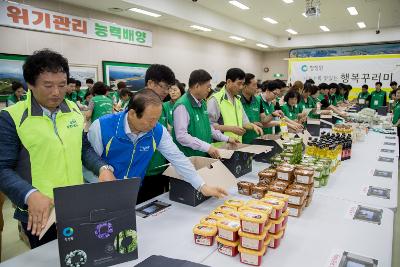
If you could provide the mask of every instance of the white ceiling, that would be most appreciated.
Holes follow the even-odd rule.
[[[228,0],[199,0],[195,2],[190,0],[65,0],[59,1],[121,16],[166,27],[201,35],[205,37],[216,39],[255,49],[266,51],[301,47],[320,46],[396,41],[400,41],[400,0],[320,0],[321,16],[305,18],[302,14],[305,10],[305,0],[295,0],[289,5],[280,0],[238,0],[251,8],[247,10],[242,10],[230,5]],[[155,18],[135,13],[127,10],[132,7],[136,7],[161,14],[160,18]],[[194,24],[210,28],[211,32],[203,32],[188,27]],[[379,9],[381,13],[381,35],[374,34],[377,27]],[[287,27],[296,30],[299,34],[292,37],[292,40],[288,41]],[[359,14],[351,17],[346,8],[352,6],[357,8]],[[230,34],[245,38],[246,42],[240,42],[229,39]],[[355,24],[361,20],[367,25],[366,29],[360,30]],[[263,16],[273,18],[278,24],[271,24],[263,20]],[[255,43],[263,43],[269,45],[268,49],[258,48]],[[324,32],[318,27],[322,25],[327,26],[331,32]],[[122,12],[116,13],[109,10],[109,8],[122,8]]]

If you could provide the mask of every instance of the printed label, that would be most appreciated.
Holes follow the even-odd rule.
[[[245,232],[250,233],[259,234],[259,224],[257,223],[255,223],[247,221],[242,221],[242,230]]]
[[[211,244],[211,238],[198,235],[197,234],[195,241],[196,244],[205,245],[210,246]]]
[[[290,207],[288,208],[289,210],[289,215],[291,216],[298,217],[299,213],[299,209]]]
[[[241,241],[242,247],[243,247],[251,249],[258,250],[259,248],[259,246],[260,240],[253,239],[245,237],[241,237],[242,241],[242,243]]]
[[[225,229],[219,228],[218,229],[218,233],[219,237],[220,237],[227,240],[231,241],[235,241],[232,239],[234,238],[233,233],[232,231],[229,231]]]
[[[241,259],[243,263],[254,265],[258,265],[259,263],[259,256],[255,255],[253,255],[245,253],[241,253]]]
[[[288,173],[278,172],[277,175],[278,178],[284,180],[289,180]]]
[[[289,201],[287,201],[291,204],[298,205],[300,205],[300,203],[301,197],[295,196],[289,196]]]
[[[299,175],[297,176],[297,180],[300,184],[301,183],[307,184],[310,183],[310,177],[308,176]]]
[[[319,178],[320,176],[320,172],[316,171],[315,170],[314,175],[315,178]]]
[[[223,254],[230,256],[232,256],[233,252],[233,248],[229,246],[224,245],[220,243],[218,243],[218,251]]]
[[[315,180],[314,179],[315,187],[320,187],[320,184],[319,180]]]

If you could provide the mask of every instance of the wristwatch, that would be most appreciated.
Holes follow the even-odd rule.
[[[99,170],[99,174],[102,170],[106,170],[105,169],[112,171],[110,172],[114,172],[114,168],[110,165],[106,165],[102,166]]]

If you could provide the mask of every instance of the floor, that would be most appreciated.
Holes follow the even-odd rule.
[[[2,261],[9,259],[25,252],[29,250],[29,249],[25,243],[19,239],[17,224],[17,220],[13,219],[13,214],[14,210],[12,207],[11,203],[8,199],[4,204],[3,211],[5,224],[3,232],[2,245],[2,253],[1,257]],[[400,248],[400,212],[397,212],[395,217],[394,228],[393,252],[392,261],[392,267],[400,267]],[[399,187],[398,192],[400,192],[400,182]],[[400,200],[398,205],[400,208]]]

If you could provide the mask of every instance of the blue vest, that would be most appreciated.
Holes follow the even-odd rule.
[[[142,180],[145,175],[148,166],[154,152],[158,146],[162,136],[163,128],[161,124],[157,123],[155,127],[137,140],[134,144],[125,132],[125,124],[124,126],[125,116],[128,111],[124,111],[113,114],[109,114],[100,118],[99,119],[101,130],[103,148],[102,159],[114,168],[114,174],[117,179],[120,179],[137,177]]]

